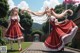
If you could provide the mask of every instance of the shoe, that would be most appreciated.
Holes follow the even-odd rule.
[[[19,48],[19,51],[22,51],[22,48]]]

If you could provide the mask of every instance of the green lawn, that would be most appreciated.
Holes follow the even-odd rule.
[[[9,44],[5,45],[7,46],[7,52],[10,53],[20,53],[20,51],[18,51],[18,43],[14,43],[13,46],[14,50],[10,50],[10,45]],[[30,42],[23,42],[22,44],[22,48],[23,50],[29,47],[31,44]]]

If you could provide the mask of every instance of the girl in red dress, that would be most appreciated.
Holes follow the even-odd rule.
[[[52,31],[51,32],[45,41],[43,45],[45,49],[42,50],[51,51],[62,51],[60,50],[64,49],[65,44],[69,43],[72,39],[76,33],[78,28],[76,24],[71,20],[69,20],[67,19],[61,22],[58,22],[57,18],[61,19],[62,18],[68,13],[66,12],[70,12],[72,16],[73,12],[73,11],[69,9],[67,10],[66,10],[60,14],[56,14],[53,9],[53,8],[50,9],[47,7],[44,12],[32,12],[32,11],[28,9],[27,11],[32,14],[38,16],[42,16],[46,14],[46,16],[49,18],[50,22],[51,26],[52,24]]]
[[[16,7],[12,9],[9,17],[9,25],[6,31],[6,35],[5,36],[8,39],[10,40],[11,51],[14,48],[12,46],[13,46],[13,40],[18,40],[19,50],[22,50],[22,48],[21,48],[21,39],[23,39],[23,36],[22,36],[23,34],[22,34],[21,29],[24,30],[21,26],[19,22],[20,21],[19,15],[18,15],[18,8]],[[21,28],[21,29],[20,29]]]
[[[47,50],[52,51],[60,51],[64,50],[64,48],[65,44],[69,43],[73,38],[75,35],[78,29],[78,26],[71,20],[69,20],[67,19],[61,22],[56,21],[56,18],[61,18],[65,16],[67,12],[71,12],[72,13],[71,16],[73,13],[73,11],[69,9],[60,14],[56,14],[52,8],[51,10],[51,14],[52,16],[50,17],[54,19],[50,19],[50,23],[52,26],[52,30],[47,39],[45,40],[44,45],[47,49]],[[55,17],[52,17],[53,16]]]

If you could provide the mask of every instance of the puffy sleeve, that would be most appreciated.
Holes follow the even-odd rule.
[[[57,17],[51,16],[50,20],[51,18],[51,21],[58,22],[58,19],[55,18]]]
[[[18,20],[20,23],[20,17],[18,15]]]
[[[8,21],[8,23],[11,23],[11,16],[9,16]]]
[[[53,16],[51,16],[50,19],[51,21],[55,21],[57,19]]]

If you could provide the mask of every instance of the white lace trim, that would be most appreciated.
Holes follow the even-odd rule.
[[[46,46],[45,45],[43,42],[43,46],[45,49],[43,50],[48,51],[57,51],[61,50],[64,46],[66,44],[70,42],[75,35],[78,29],[78,27],[76,25],[71,31],[70,33],[63,36],[62,39],[62,44],[59,48],[55,49],[52,49]],[[50,45],[50,46],[54,47],[51,45]],[[46,43],[49,45],[47,42]]]
[[[5,38],[9,40],[14,40],[23,39],[25,37],[22,36],[17,38],[13,39],[15,38],[5,37]]]

